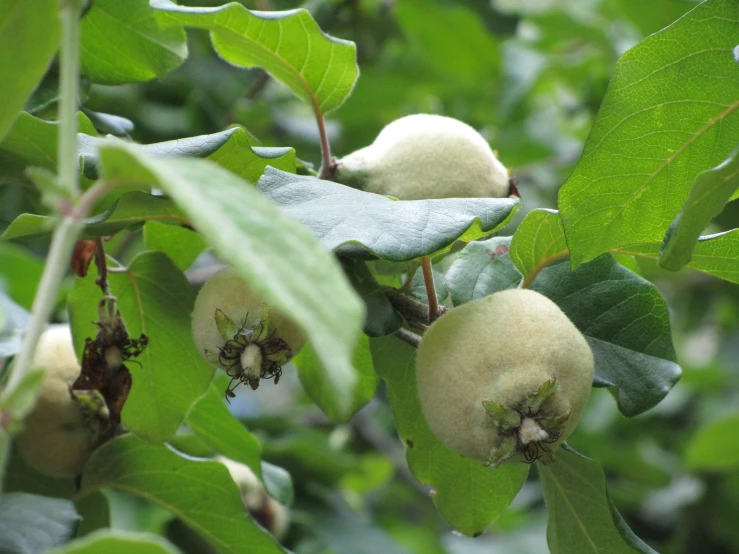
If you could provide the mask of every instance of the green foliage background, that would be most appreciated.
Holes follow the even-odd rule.
[[[278,545],[242,514],[237,492],[221,465],[184,458],[229,455],[261,474],[270,493],[292,503],[293,524],[284,544],[294,552],[472,553],[639,552],[720,554],[739,551],[739,441],[736,436],[739,371],[739,203],[736,198],[739,131],[739,67],[731,53],[739,41],[739,8],[735,1],[631,0],[397,0],[245,1],[241,2],[144,0],[95,0],[82,21],[80,144],[84,189],[97,177],[126,179],[129,186],[101,199],[85,229],[86,237],[118,233],[105,249],[129,269],[110,280],[132,335],[158,326],[186,334],[193,295],[184,275],[197,284],[198,257],[208,245],[261,285],[260,292],[311,330],[311,344],[275,388],[268,381],[255,393],[243,391],[228,412],[219,396],[226,385],[187,344],[154,343],[133,378],[149,385],[135,389],[123,421],[134,433],[106,445],[95,454],[80,483],[37,476],[15,455],[7,470],[0,512],[29,501],[38,514],[84,538],[57,552],[280,552]],[[538,471],[514,466],[494,474],[458,457],[435,440],[417,410],[411,348],[388,335],[402,324],[377,284],[397,285],[397,275],[421,255],[435,255],[437,291],[458,305],[521,282],[553,298],[586,335],[599,363],[593,395],[570,445],[596,462],[563,452],[561,462]],[[372,232],[413,220],[406,208],[335,185],[330,189],[312,175],[322,163],[314,110],[324,115],[333,153],[338,158],[370,143],[385,124],[404,115],[426,111],[456,117],[479,129],[517,178],[521,199],[517,213],[511,200],[418,207],[437,214],[434,242]],[[53,215],[24,171],[27,166],[56,169],[58,63],[53,59],[57,19],[36,21],[50,30],[28,43],[17,43],[23,13],[0,10],[0,89],[15,90],[0,118],[0,350],[0,359],[12,352],[38,282]],[[95,316],[93,282],[67,278],[54,317],[74,325],[78,352]],[[312,237],[336,254],[369,312],[361,341],[349,351],[363,310],[338,274],[339,265]],[[263,217],[226,229],[219,216],[246,206]],[[261,20],[247,10],[291,10],[300,6],[309,10]],[[350,232],[334,221],[361,208],[362,217]],[[153,146],[140,149],[101,140],[107,134]],[[29,59],[5,55],[5,44],[21,45]],[[84,524],[75,526],[71,503],[55,507],[56,498],[71,499]],[[138,181],[163,189],[169,198],[153,198]],[[441,262],[457,237],[469,243]],[[264,174],[258,189],[244,189],[234,175],[255,183]],[[34,506],[24,492],[54,497]],[[54,3],[38,1],[38,11],[48,17]],[[179,160],[173,155],[190,155],[218,163]],[[170,224],[192,222],[201,234]],[[1,81],[16,73],[24,76],[11,86]],[[334,319],[318,316],[329,302]],[[313,275],[315,288],[304,287],[304,275]],[[169,295],[167,302],[140,303]]]

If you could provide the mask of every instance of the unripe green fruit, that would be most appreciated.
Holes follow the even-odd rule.
[[[412,200],[445,198],[488,197],[499,198],[509,195],[509,175],[507,170],[497,158],[484,138],[472,127],[455,119],[437,115],[417,114],[398,119],[385,127],[370,146],[360,149],[338,161],[335,176],[337,181],[374,193],[392,196],[402,200]]]
[[[591,390],[594,362],[591,351],[584,337],[557,305],[544,296],[531,290],[511,289],[457,307],[433,323],[426,332],[418,349],[416,371],[418,392],[424,416],[432,430],[442,443],[466,457],[482,460],[493,467],[508,461],[534,461],[545,453],[553,451],[574,429]]]
[[[278,541],[282,540],[285,536],[289,527],[290,521],[289,509],[268,494],[262,484],[252,470],[247,466],[225,457],[217,457],[218,461],[225,465],[234,481],[239,487],[245,508],[255,520],[274,536]]]
[[[281,366],[288,362],[302,348],[306,337],[301,329],[278,311],[268,308],[265,302],[250,289],[233,268],[227,268],[210,278],[202,287],[196,299],[192,315],[192,328],[194,341],[199,350],[211,364],[224,370],[235,380],[248,383],[253,389],[257,388],[261,378],[279,378]]]
[[[46,371],[35,406],[25,419],[23,432],[17,438],[18,451],[28,464],[39,472],[52,477],[72,477],[81,473],[90,455],[98,444],[105,427],[105,410],[101,399],[91,392],[71,392],[70,387],[80,372],[80,365],[75,355],[70,328],[64,325],[51,327],[40,336],[34,360],[33,366]]]

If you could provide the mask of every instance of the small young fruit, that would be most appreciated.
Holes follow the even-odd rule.
[[[370,146],[360,149],[338,161],[335,176],[336,181],[374,193],[392,196],[402,200],[479,197],[501,198],[509,194],[509,174],[483,137],[469,125],[455,119],[437,115],[417,114],[398,119],[385,127]]]
[[[262,484],[252,470],[247,466],[225,457],[217,457],[218,461],[225,465],[234,481],[239,487],[245,508],[254,520],[267,530],[279,541],[285,537],[290,523],[289,509],[268,494]]]
[[[35,406],[25,419],[23,432],[17,438],[18,451],[28,464],[39,472],[52,477],[72,477],[81,473],[90,455],[99,443],[107,424],[106,411],[99,396],[87,391],[72,392],[70,387],[80,373],[80,365],[75,355],[70,328],[66,325],[52,326],[40,336],[33,365],[46,371]]]
[[[281,374],[281,369],[302,347],[305,341],[304,332],[279,312],[269,308],[265,302],[252,291],[234,269],[228,267],[211,278],[202,287],[196,299],[192,315],[192,330],[195,343],[199,350],[211,364],[224,370],[237,383],[248,383],[253,389],[257,388],[262,378],[274,378],[276,384]],[[230,386],[226,393],[228,397],[234,395]]]
[[[510,289],[468,303],[454,309],[440,318],[429,327],[418,349],[416,371],[418,393],[424,415],[431,429],[441,442],[464,456],[485,461],[492,468],[509,461],[535,462],[543,453],[550,453],[572,432],[590,393],[594,366],[592,353],[584,337],[557,305],[543,295],[530,290]]]

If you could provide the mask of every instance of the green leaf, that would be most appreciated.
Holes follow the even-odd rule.
[[[243,128],[237,127],[226,142],[208,158],[223,167],[247,181],[256,184],[268,165],[280,170],[292,173],[296,173],[296,156],[294,148],[284,147],[266,147],[252,146],[248,134]]]
[[[335,251],[341,256],[367,259],[374,256],[396,262],[407,261],[442,250],[458,239],[469,241],[491,233],[505,224],[518,205],[518,200],[477,198],[399,201],[383,196],[357,190],[347,186],[310,177],[298,176],[268,168],[257,186],[263,193],[281,206],[284,212],[301,222],[314,232],[325,247]]]
[[[549,516],[546,538],[551,554],[636,554],[656,554],[653,550],[633,536],[621,519],[617,527],[605,484],[605,476],[599,463],[561,447],[556,454],[555,461],[547,464],[537,463]]]
[[[708,0],[665,29],[648,37],[621,57],[577,167],[560,190],[559,203],[574,267],[612,249],[638,243],[660,242],[666,230],[688,197],[690,186],[697,174],[722,162],[739,143],[739,65],[733,59],[732,51],[738,41],[739,14],[734,0]]]
[[[41,80],[56,52],[60,39],[60,24],[58,14],[58,0],[9,0],[0,4],[0,96],[3,100],[0,112],[0,140],[3,139],[24,105],[27,99]]]
[[[185,156],[198,157],[208,157],[228,142],[233,135],[239,132],[244,133],[243,129],[234,127],[214,134],[196,136],[139,146],[143,151],[155,157],[172,158]],[[98,147],[109,142],[108,139],[79,134],[78,139],[78,153],[82,159],[83,172],[89,179],[97,179],[99,162]]]
[[[353,357],[353,364],[358,373],[358,381],[351,401],[349,413],[342,411],[342,403],[340,399],[336,398],[332,390],[324,380],[320,379],[321,365],[313,349],[307,344],[293,361],[297,368],[301,383],[308,396],[336,423],[344,423],[353,415],[362,408],[373,398],[379,380],[376,376],[369,348],[369,338],[361,333]]]
[[[108,210],[85,220],[85,225],[80,237],[89,239],[101,236],[108,236],[125,229],[130,229],[151,220],[163,221],[188,224],[188,220],[181,210],[169,199],[152,195],[138,191],[134,191],[122,195]],[[8,227],[0,238],[4,240],[37,238],[49,236],[53,230],[53,218],[32,214],[20,214]]]
[[[555,302],[586,337],[595,357],[595,383],[600,386],[618,387],[618,408],[625,416],[634,416],[653,407],[663,399],[681,375],[672,341],[668,308],[660,293],[651,283],[616,263],[611,256],[607,255],[583,265],[573,273],[565,260],[545,268],[534,281],[531,288],[547,296]]]
[[[14,423],[22,421],[25,415],[32,409],[36,402],[37,395],[46,374],[46,370],[38,369],[29,372],[24,375],[19,385],[13,391],[10,395],[0,398],[0,413],[5,412],[10,412]],[[8,424],[3,426],[7,428]]]
[[[514,264],[524,277],[526,286],[528,286],[537,273],[546,265],[569,254],[561,219],[557,210],[541,209],[536,209],[527,214],[512,237],[510,257]]]
[[[106,529],[111,527],[111,515],[112,507],[107,496],[100,491],[98,491],[80,498],[75,498],[75,508],[81,517],[81,521],[76,533],[76,537],[83,537],[101,529]]]
[[[244,464],[251,468],[257,476],[261,476],[261,447],[258,441],[229,411],[224,402],[224,393],[212,383],[206,394],[195,403],[187,416],[186,422],[202,441],[223,456]]]
[[[80,494],[87,494],[101,488],[112,488],[142,497],[168,510],[204,537],[223,553],[243,553],[246,544],[250,552],[257,554],[283,552],[269,534],[258,526],[246,515],[239,490],[224,465],[216,461],[204,461],[179,455],[166,446],[148,443],[129,433],[105,444],[93,453],[82,477]]]
[[[471,242],[463,249],[446,272],[445,279],[450,292],[453,304],[457,306],[502,290],[516,287],[521,280],[521,275],[512,263],[512,257],[509,252],[512,237],[494,237],[488,240]]]
[[[279,12],[253,12],[236,2],[213,8],[179,6],[168,0],[151,0],[152,7],[163,11],[166,15],[161,21],[187,26],[208,29],[216,52],[228,62],[241,67],[262,67],[274,77],[289,87],[296,95],[310,103],[315,110],[324,114],[340,106],[351,92],[358,77],[355,43],[328,36],[322,32],[308,11],[301,9]]]
[[[0,155],[4,158],[12,160],[26,166],[36,166],[55,171],[57,163],[57,146],[58,122],[40,119],[22,111],[15,121],[0,145]],[[92,135],[97,134],[91,122],[84,113],[78,112],[78,127],[80,132]]]
[[[158,12],[149,7],[149,0],[129,0],[122,2],[115,0],[95,0],[81,23],[81,73],[96,83],[114,85],[147,81],[163,75],[181,65],[188,55],[185,30],[181,27],[163,26],[157,22]]]
[[[727,415],[701,428],[689,444],[685,455],[686,465],[689,470],[696,471],[726,471],[739,466],[739,445],[735,439],[736,435],[736,430],[739,425],[739,413],[735,412]]]
[[[124,273],[108,273],[109,288],[118,299],[118,307],[130,336],[137,337],[143,333],[149,338],[148,345],[136,361],[127,363],[133,383],[122,413],[122,422],[134,433],[154,442],[166,441],[175,433],[195,401],[206,392],[214,371],[201,356],[192,338],[190,319],[195,295],[183,274],[166,255],[158,252],[143,252],[136,256]],[[83,351],[85,338],[96,334],[97,307],[101,296],[92,274],[83,279],[78,279],[69,297],[68,310],[77,354]]]
[[[418,481],[434,488],[433,500],[443,517],[457,530],[467,535],[476,536],[484,531],[502,512],[510,503],[523,484],[528,473],[528,464],[506,464],[496,469],[485,468],[483,462],[465,458],[440,443],[428,426],[423,416],[417,393],[415,371],[415,349],[394,337],[386,337],[379,339],[372,339],[370,345],[377,373],[387,382],[388,395],[400,438],[406,446],[406,455],[409,467]]]
[[[50,551],[49,554],[98,554],[102,553],[109,554],[178,554],[179,550],[162,537],[149,533],[142,533],[112,529],[110,530],[101,530],[85,537],[74,541],[60,548]]]
[[[64,542],[73,534],[76,523],[79,518],[72,502],[68,500],[47,497],[18,492],[0,496],[0,552],[19,554],[33,554],[46,551]]]
[[[161,251],[167,255],[180,270],[186,270],[208,246],[202,236],[184,227],[166,224],[148,219],[143,228],[144,245],[147,250]]]
[[[100,147],[101,161],[106,179],[146,181],[166,192],[188,216],[191,222],[221,257],[235,267],[248,284],[271,305],[292,318],[307,334],[324,368],[318,375],[333,392],[341,406],[341,413],[348,415],[358,377],[351,365],[351,358],[363,315],[360,301],[349,285],[334,257],[322,247],[306,229],[284,214],[254,188],[233,174],[208,161],[185,158],[173,160],[151,158],[134,146],[117,141]]]
[[[252,147],[247,133],[242,127],[233,127],[221,132],[144,145],[140,145],[141,149],[154,157],[167,158],[177,158],[185,156],[207,158],[252,183],[256,183],[266,167],[269,165],[288,172],[296,172],[295,149],[283,147]],[[78,146],[80,155],[83,159],[83,172],[87,178],[98,179],[98,147],[108,140],[85,135],[78,135]]]
[[[365,334],[372,337],[379,337],[393,333],[401,327],[403,322],[402,316],[395,310],[364,261],[342,258],[341,262],[345,272],[352,285],[364,302],[367,314],[363,328]]]
[[[697,241],[706,225],[717,215],[739,187],[739,148],[736,148],[730,157],[715,168],[700,173],[695,179],[687,201],[667,232],[663,249],[658,263],[664,268],[675,271],[690,262]]]
[[[30,310],[34,299],[37,287],[43,271],[44,263],[42,259],[31,254],[28,250],[12,244],[2,243],[0,247],[0,281],[4,289],[11,298],[26,310]]]
[[[700,237],[697,242],[693,251],[691,260],[687,267],[700,271],[731,282],[739,284],[739,228],[721,233]],[[631,245],[618,249],[617,253],[647,258],[658,259],[662,245],[658,243]]]

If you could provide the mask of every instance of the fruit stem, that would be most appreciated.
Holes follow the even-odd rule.
[[[421,260],[423,275],[428,298],[429,312],[429,322],[432,323],[438,316],[439,307],[434,282],[430,256],[423,256]]]

